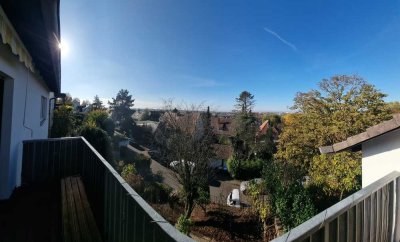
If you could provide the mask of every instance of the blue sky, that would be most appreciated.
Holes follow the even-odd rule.
[[[256,111],[286,111],[292,104],[296,92],[316,88],[319,81],[337,74],[358,74],[388,95],[387,101],[400,100],[400,1],[352,1],[332,0],[296,1],[290,0],[270,1],[160,0],[120,0],[116,1],[102,0],[61,0],[61,28],[62,40],[68,47],[62,58],[62,92],[69,92],[73,97],[92,100],[96,94],[105,100],[115,96],[120,88],[128,89],[135,99],[136,107],[161,107],[163,99],[174,98],[177,102],[196,103],[204,102],[215,110],[228,111],[233,109],[235,99],[241,91],[246,90],[254,94],[256,101]]]

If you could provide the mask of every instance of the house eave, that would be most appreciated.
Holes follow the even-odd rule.
[[[370,140],[385,134],[391,132],[400,128],[400,114],[395,114],[392,119],[388,120],[376,125],[369,128],[368,127],[366,131],[348,138],[344,141],[328,146],[324,146],[319,148],[320,153],[323,154],[335,153],[343,151],[360,151],[363,143]]]

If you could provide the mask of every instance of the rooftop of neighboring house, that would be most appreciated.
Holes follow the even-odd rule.
[[[396,130],[400,128],[400,113],[393,115],[392,119],[383,122],[366,129],[366,131],[348,138],[344,141],[328,146],[320,147],[320,152],[323,154],[334,153],[346,150],[358,151],[361,150],[361,144],[364,142],[392,131]]]
[[[211,126],[213,127],[214,131],[215,134],[220,135],[226,135],[230,136],[234,135],[234,128],[235,122],[234,117],[230,116],[217,116],[211,118]]]

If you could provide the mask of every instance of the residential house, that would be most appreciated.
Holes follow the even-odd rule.
[[[381,123],[366,129],[366,131],[348,138],[344,141],[328,146],[320,147],[321,154],[327,154],[345,151],[355,152],[362,151],[362,189],[331,207],[327,209],[280,237],[274,240],[275,242],[288,241],[400,241],[400,114],[395,114],[392,119]]]
[[[400,114],[396,114],[392,119],[368,128],[366,131],[348,138],[344,141],[330,146],[321,147],[320,150],[324,154],[340,152],[345,150],[352,151],[362,151],[362,187],[365,187],[394,171],[400,171]]]
[[[58,10],[59,2],[55,0],[38,1],[6,0],[1,0],[0,17],[0,33],[2,41],[0,45],[0,122],[1,126],[0,137],[0,200],[9,198],[14,188],[21,184],[22,150],[22,140],[41,139],[48,137],[49,123],[49,102],[52,97],[60,93],[60,52],[59,48],[60,30]]]
[[[59,45],[60,35],[59,0],[0,0],[0,35],[2,40],[0,47],[0,201],[0,241],[169,241],[193,241],[188,237],[180,233],[143,200],[85,138],[79,137],[48,139],[49,121],[49,103],[60,94],[60,54]],[[97,238],[92,231],[98,231]]]
[[[213,128],[214,134],[218,135],[216,136],[221,136],[230,137],[234,135],[234,128],[235,122],[234,117],[230,116],[215,116],[211,118],[211,125]]]

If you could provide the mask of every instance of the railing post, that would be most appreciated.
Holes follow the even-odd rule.
[[[391,241],[399,241],[400,237],[400,227],[398,223],[400,222],[400,215],[399,211],[400,205],[400,178],[396,178],[394,181],[394,187],[393,192],[394,190],[393,199],[393,213],[392,211],[393,217],[393,230],[392,237]]]

